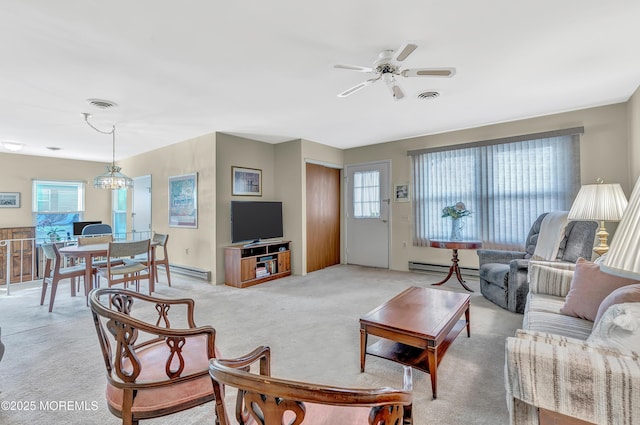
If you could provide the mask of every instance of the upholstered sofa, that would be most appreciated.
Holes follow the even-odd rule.
[[[505,383],[511,425],[565,424],[640,424],[640,306],[640,302],[629,302],[619,295],[636,291],[636,299],[640,291],[640,285],[634,284],[620,287],[606,297],[599,305],[596,322],[560,313],[567,308],[565,301],[575,285],[576,265],[531,261],[529,273],[529,287],[522,327],[514,337],[506,338]]]
[[[525,307],[526,297],[529,290],[527,281],[528,267],[529,262],[535,251],[543,220],[548,213],[544,213],[535,220],[526,239],[524,251],[514,251],[481,249],[477,251],[479,262],[480,289],[483,296],[501,307],[517,313],[522,313]],[[579,257],[591,258],[593,243],[598,224],[593,221],[570,221],[565,228],[565,234],[558,248],[557,261],[575,263]]]

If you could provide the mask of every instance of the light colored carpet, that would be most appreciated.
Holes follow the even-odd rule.
[[[196,324],[212,324],[217,332],[216,342],[224,358],[247,353],[260,344],[272,347],[272,376],[335,385],[357,387],[401,386],[402,366],[386,360],[367,355],[365,373],[359,373],[359,317],[410,286],[426,287],[442,278],[439,274],[410,273],[341,265],[315,272],[304,277],[294,276],[243,289],[212,285],[177,275],[172,276],[173,286],[168,288],[161,273],[156,295],[174,298],[188,297],[196,299]],[[105,371],[89,309],[85,306],[83,294],[71,299],[67,283],[60,284],[53,313],[39,305],[40,282],[12,286],[11,296],[0,290],[0,324],[6,351],[0,366],[0,400],[22,410],[6,410],[6,403],[0,403],[0,424],[119,424],[119,420],[108,411],[104,397]],[[471,339],[463,332],[450,347],[438,369],[438,400],[432,400],[429,374],[414,371],[413,411],[415,424],[503,424],[508,422],[503,380],[504,340],[519,328],[523,317],[501,309],[481,296],[478,281],[467,277],[467,282],[475,292],[471,294]],[[213,402],[203,406],[167,417],[141,422],[147,424],[214,424]],[[439,289],[467,293],[453,278]],[[236,394],[227,394],[229,402]]]

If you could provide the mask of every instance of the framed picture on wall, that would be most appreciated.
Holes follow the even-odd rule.
[[[20,208],[20,192],[0,192],[0,208]]]
[[[169,194],[169,227],[176,227],[197,228],[197,173],[192,173],[181,175],[169,177],[169,182],[168,186]]]
[[[409,184],[407,183],[402,183],[400,184],[395,184],[395,201],[398,202],[409,202],[410,199],[409,194]]]
[[[262,196],[262,188],[261,179],[262,171],[259,169],[245,168],[232,166],[232,196]]]

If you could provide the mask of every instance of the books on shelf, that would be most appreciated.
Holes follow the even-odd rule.
[[[271,275],[277,273],[277,259],[270,259],[258,264],[256,268],[256,276],[257,278]]]

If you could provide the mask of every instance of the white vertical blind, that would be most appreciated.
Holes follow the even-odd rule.
[[[411,154],[413,167],[414,207],[414,245],[427,246],[429,239],[448,239],[450,232],[450,219],[440,217],[442,208],[462,201],[473,214],[464,218],[465,226],[463,233],[465,239],[481,240],[486,248],[501,249],[521,248],[533,221],[544,212],[570,209],[571,203],[580,186],[579,161],[579,135],[563,135],[508,143],[484,144],[480,146]]]

